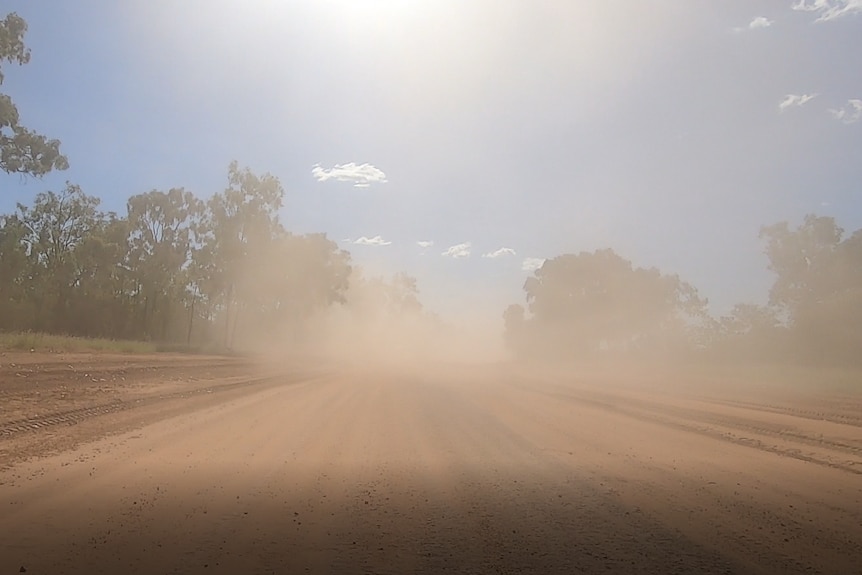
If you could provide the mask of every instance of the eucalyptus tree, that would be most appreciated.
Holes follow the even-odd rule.
[[[7,94],[0,93],[0,168],[7,173],[16,173],[39,177],[53,170],[64,170],[68,168],[68,160],[59,150],[60,140],[50,139],[27,128],[21,124],[17,106]],[[0,23],[0,63],[24,65],[30,61],[31,53],[24,43],[24,37],[27,30],[27,22],[15,13],[9,13]],[[3,69],[0,65],[0,86],[6,78]]]
[[[79,186],[68,183],[60,193],[49,191],[37,194],[31,207],[19,204],[17,217],[24,228],[22,240],[31,262],[31,267],[28,285],[29,297],[34,303],[38,314],[35,329],[69,330],[70,326],[67,317],[70,296],[83,270],[76,249],[97,226],[104,216],[98,209],[100,200],[83,192]]]
[[[201,278],[201,288],[214,313],[222,313],[224,322],[224,346],[230,348],[242,310],[253,296],[252,260],[260,254],[271,253],[273,242],[285,232],[278,220],[278,211],[282,206],[284,191],[278,179],[270,174],[257,175],[247,168],[241,169],[235,160],[228,167],[228,187],[208,200],[200,226],[200,245],[194,251],[194,267]]]
[[[75,248],[75,258],[78,269],[74,287],[71,294],[68,318],[71,332],[93,337],[136,338],[141,336],[133,324],[133,301],[131,295],[134,281],[127,263],[129,228],[129,221],[112,213],[108,213],[97,219],[93,227]]]
[[[26,228],[18,217],[18,215],[0,215],[0,329],[22,329],[28,327],[32,312],[28,313],[29,302],[26,297],[27,284],[30,273],[30,261],[25,242]]]
[[[127,202],[129,235],[128,266],[136,283],[133,292],[139,312],[137,324],[140,333],[147,338],[166,339],[172,321],[178,310],[184,306],[188,286],[185,271],[188,267],[194,240],[194,230],[203,211],[203,203],[190,192],[179,187],[165,192],[155,190],[133,196]]]

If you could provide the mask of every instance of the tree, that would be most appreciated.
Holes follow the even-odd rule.
[[[24,241],[27,230],[19,218],[15,215],[0,216],[0,329],[21,329],[27,325],[28,304],[26,295],[26,287],[30,273],[30,262]]]
[[[666,347],[683,336],[689,324],[704,317],[706,303],[692,286],[674,275],[663,275],[656,269],[637,268],[608,248],[591,253],[567,254],[547,261],[524,284],[530,318],[522,321],[518,309],[510,307],[505,316],[509,328],[524,330],[522,334],[511,333],[506,336],[524,346],[524,337],[529,337],[531,346],[551,355],[587,355],[605,351],[627,351],[638,348]]]
[[[143,335],[134,329],[132,324],[134,313],[134,302],[131,296],[134,282],[127,264],[129,225],[127,220],[110,212],[97,219],[94,225],[75,249],[75,257],[79,270],[70,298],[68,315],[70,331],[90,337],[139,338]]]
[[[776,274],[776,279],[770,291],[770,303],[781,307],[792,317],[796,315],[801,307],[816,301],[840,288],[841,280],[840,260],[836,257],[844,231],[838,226],[833,218],[808,215],[796,230],[791,230],[787,222],[783,222],[762,228],[760,238],[766,240],[765,252],[769,259],[769,269]]]
[[[738,303],[732,309],[729,314],[711,322],[709,333],[705,334],[709,338],[708,346],[714,358],[754,361],[776,360],[787,351],[787,329],[781,322],[778,315],[778,309],[774,306],[765,306],[747,303]]]
[[[129,265],[136,282],[135,294],[140,306],[139,324],[141,335],[151,338],[165,339],[176,308],[182,306],[188,282],[184,272],[191,254],[193,230],[204,206],[192,193],[176,187],[167,192],[153,191],[133,196],[127,201],[129,232]]]
[[[215,327],[223,328],[225,346],[259,332],[266,337],[292,334],[310,340],[311,318],[320,319],[322,309],[346,302],[351,272],[350,255],[323,234],[294,235],[284,230],[277,217],[284,193],[277,179],[269,175],[258,176],[230,165],[228,188],[205,204],[181,188],[138,194],[127,199],[128,217],[99,211],[100,201],[69,182],[62,191],[38,193],[30,206],[19,204],[14,214],[0,215],[0,329],[46,331],[98,337],[143,339],[170,342],[214,343]],[[398,274],[382,293],[391,308],[406,311],[420,310],[415,279]]]
[[[765,250],[770,262],[769,268],[777,275],[770,291],[770,302],[783,310],[797,346],[794,352],[818,361],[852,360],[857,362],[862,348],[862,284],[862,230],[857,231],[848,238],[844,238],[844,230],[838,226],[833,218],[807,215],[797,229],[791,229],[786,221],[762,228],[761,237],[766,240]]]
[[[723,317],[721,323],[727,333],[737,336],[763,337],[779,327],[780,323],[774,309],[769,307],[754,304],[740,303],[734,306],[729,316]]]
[[[202,246],[195,251],[195,269],[203,279],[201,285],[210,304],[219,307],[224,316],[224,345],[230,349],[242,308],[247,304],[254,287],[246,271],[249,267],[250,258],[255,254],[270,253],[274,240],[284,233],[278,219],[278,211],[282,205],[284,191],[278,179],[268,174],[257,176],[247,168],[241,170],[235,160],[229,165],[228,186],[222,193],[214,195],[207,204],[205,214],[200,226]]]
[[[36,327],[41,329],[68,330],[67,314],[70,295],[84,269],[78,260],[76,249],[95,228],[104,216],[98,211],[99,199],[85,194],[79,186],[68,183],[60,194],[51,191],[38,193],[31,208],[18,203],[18,218],[24,227],[23,241],[27,253],[31,260],[32,270],[28,284],[31,299],[35,304],[41,319],[37,320]]]
[[[264,328],[270,332],[289,332],[295,337],[300,337],[305,324],[315,313],[333,304],[344,303],[351,269],[349,253],[338,248],[337,244],[322,234],[296,235],[286,233],[273,240],[270,250],[258,250],[248,259],[242,273],[246,281],[245,296],[245,310],[258,329]]]
[[[54,139],[49,139],[28,129],[20,124],[19,112],[9,95],[0,93],[0,168],[7,173],[26,174],[39,177],[55,169],[64,170],[68,168],[68,159],[59,152],[60,141]],[[0,23],[0,61],[21,65],[27,64],[30,59],[30,50],[24,45],[24,38],[27,28],[26,22],[15,13],[10,13]],[[0,69],[0,86],[6,78]]]

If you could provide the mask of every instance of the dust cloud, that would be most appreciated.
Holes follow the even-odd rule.
[[[748,377],[758,373],[756,384],[808,381],[811,386],[844,387],[859,367],[857,322],[862,321],[858,287],[859,231],[845,239],[833,219],[810,216],[795,230],[786,223],[764,228],[762,235],[775,277],[768,304],[737,303],[727,314],[717,316],[699,289],[679,276],[653,267],[640,267],[610,249],[562,255],[548,260],[523,281],[523,302],[513,303],[495,317],[440,317],[423,304],[424,295],[417,279],[403,272],[370,271],[350,262],[350,255],[323,235],[287,236],[269,251],[261,250],[246,262],[232,284],[236,305],[218,307],[210,317],[214,335],[223,330],[232,350],[274,362],[312,359],[360,368],[390,367],[421,372],[433,363],[484,366],[555,374],[561,378],[607,377],[614,380],[645,383],[650,380],[706,382]],[[817,254],[803,268],[798,254]]]

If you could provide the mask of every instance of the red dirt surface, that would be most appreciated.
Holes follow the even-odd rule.
[[[245,360],[207,357],[7,354],[0,357],[0,572],[55,573],[578,573],[862,573],[862,401],[858,395],[758,386],[703,385],[654,377],[551,376],[509,366],[361,370],[307,365],[264,369]]]

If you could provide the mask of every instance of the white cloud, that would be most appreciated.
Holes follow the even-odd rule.
[[[780,111],[782,112],[791,107],[801,107],[819,95],[815,93],[813,94],[788,94],[781,100],[778,106]]]
[[[353,243],[358,245],[377,246],[386,246],[391,244],[391,242],[385,240],[379,235],[370,238],[363,236],[353,242]]]
[[[332,179],[345,182],[353,182],[354,187],[363,188],[367,188],[373,183],[386,183],[387,181],[385,173],[373,165],[366,163],[358,165],[352,162],[347,164],[337,165],[330,169],[323,168],[318,164],[313,167],[312,174],[319,182],[323,182]]]
[[[463,243],[451,246],[445,251],[441,253],[441,255],[454,258],[455,259],[469,257],[471,252],[471,244],[472,243],[468,242]]]
[[[849,99],[846,106],[845,106],[840,109],[830,109],[829,112],[834,118],[846,124],[852,124],[858,122],[862,117],[862,99]]]
[[[733,32],[740,33],[746,30],[753,30],[765,28],[769,27],[775,22],[763,16],[757,16],[751,20],[747,26],[743,27],[737,27],[733,28]]]
[[[545,261],[545,258],[537,258],[532,257],[528,258],[525,258],[522,263],[522,271],[532,272],[541,268]]]
[[[775,22],[763,16],[758,16],[751,21],[748,26],[749,29],[753,29],[766,28],[771,26]]]
[[[417,245],[422,248],[424,249],[430,247],[434,245],[434,241],[417,241]]]
[[[491,252],[482,255],[483,258],[487,258],[494,259],[504,256],[516,256],[516,251],[511,248],[503,247]]]
[[[858,14],[862,13],[862,0],[798,0],[792,7],[793,10],[810,12],[814,12],[818,14],[817,22],[823,22],[837,19],[844,16]]]

